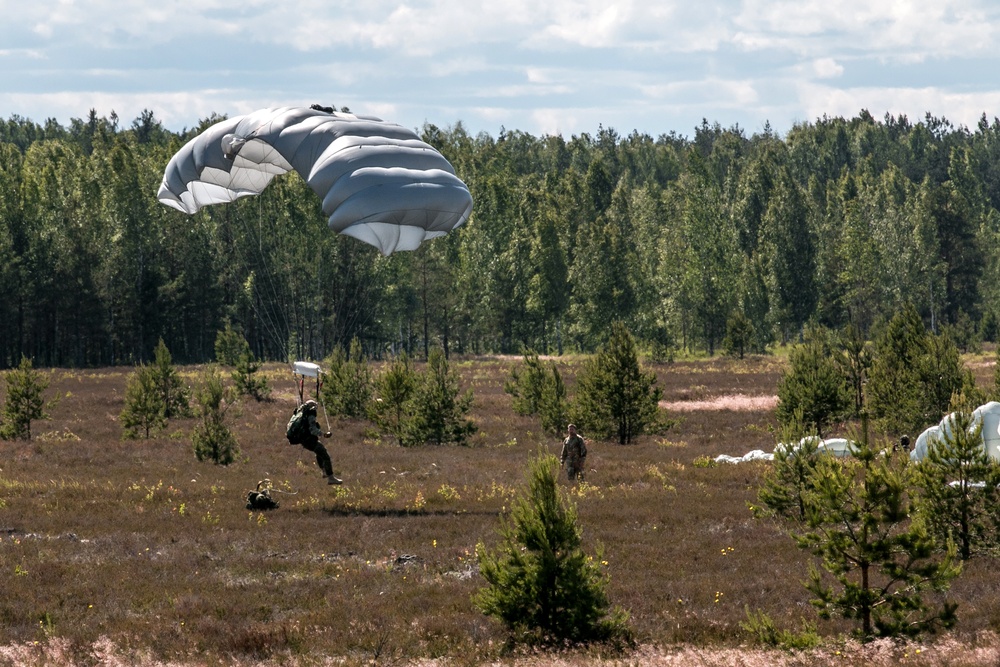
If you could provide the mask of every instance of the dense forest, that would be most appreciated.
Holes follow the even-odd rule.
[[[148,110],[125,127],[114,113],[107,119],[93,112],[67,126],[13,116],[0,127],[0,368],[16,365],[23,354],[43,366],[99,366],[147,361],[161,337],[180,363],[212,360],[216,333],[228,324],[244,334],[259,358],[320,358],[356,337],[373,357],[403,348],[420,357],[433,345],[452,353],[592,350],[604,340],[612,322],[621,319],[649,351],[719,351],[728,329],[739,325],[754,352],[797,338],[809,322],[838,329],[852,322],[865,332],[907,302],[914,304],[928,328],[974,327],[987,339],[995,338],[1000,307],[1000,265],[994,249],[1000,239],[1000,120],[983,118],[974,130],[929,115],[915,124],[905,117],[825,118],[794,126],[783,138],[767,128],[756,134],[703,122],[691,138],[673,133],[655,137],[600,127],[596,135],[536,137],[516,130],[471,136],[460,123],[447,129],[425,124],[420,135],[448,158],[474,195],[475,207],[467,225],[416,250],[383,257],[372,247],[327,230],[318,199],[294,173],[276,180],[262,195],[188,216],[159,204],[154,197],[169,157],[216,116],[187,131],[171,133]]]

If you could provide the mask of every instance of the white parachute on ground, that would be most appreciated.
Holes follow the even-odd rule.
[[[970,428],[976,428],[978,424],[983,424],[981,433],[984,447],[991,458],[1000,461],[1000,403],[991,401],[975,409],[972,414],[973,421]],[[910,454],[911,460],[918,461],[926,457],[931,442],[939,438],[946,437],[951,430],[954,412],[943,418],[939,424],[928,428],[918,436],[914,448]]]
[[[414,250],[425,240],[443,235],[466,221],[472,211],[472,196],[445,157],[410,130],[372,116],[362,116],[314,106],[265,109],[216,123],[186,144],[168,163],[157,197],[160,202],[190,214],[210,204],[230,202],[245,196],[259,194],[274,177],[294,169],[320,198],[331,229],[375,246],[386,256],[396,250]]]
[[[799,450],[807,441],[818,441],[816,445],[818,452],[832,455],[838,458],[843,458],[854,454],[853,445],[849,440],[842,438],[833,438],[821,440],[816,436],[807,436],[795,444],[780,443],[775,447],[775,451],[787,451],[790,447],[793,452]],[[775,453],[769,453],[759,450],[753,450],[742,456],[719,455],[714,460],[718,463],[739,463],[757,460],[773,460]]]

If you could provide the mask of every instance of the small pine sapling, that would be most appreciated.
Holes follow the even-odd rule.
[[[19,367],[5,373],[6,400],[0,413],[0,437],[7,440],[20,439],[31,440],[31,422],[48,418],[44,393],[50,381],[34,368],[30,359],[22,355]]]
[[[557,644],[563,642],[630,641],[627,613],[619,609],[611,609],[606,590],[608,578],[601,570],[603,556],[599,547],[595,556],[589,556],[582,548],[582,530],[578,523],[576,507],[557,489],[556,478],[558,462],[554,456],[541,452],[530,464],[527,489],[514,499],[510,515],[502,520],[499,532],[502,542],[494,551],[479,543],[476,550],[480,571],[487,584],[474,596],[474,603],[484,613],[500,620],[516,639],[547,644]]]
[[[226,413],[231,405],[220,373],[213,366],[205,372],[202,383],[195,396],[199,411],[200,422],[195,426],[192,436],[192,442],[195,455],[199,461],[209,460],[218,465],[228,465],[234,462],[239,452],[238,442],[226,422]]]
[[[162,394],[159,389],[153,369],[141,364],[128,377],[125,395],[125,404],[119,416],[119,421],[123,430],[122,438],[126,440],[135,439],[141,436],[146,439],[153,433],[165,427],[167,422]]]

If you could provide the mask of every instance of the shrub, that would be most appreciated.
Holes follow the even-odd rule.
[[[135,439],[141,435],[148,440],[151,433],[165,427],[167,422],[162,394],[157,385],[153,369],[141,364],[128,377],[125,395],[125,404],[119,416],[119,421],[123,429],[123,439]]]
[[[800,633],[778,628],[771,617],[763,612],[755,613],[745,606],[746,621],[740,623],[740,628],[755,638],[757,642],[766,646],[783,648],[789,650],[806,650],[814,648],[820,644],[821,640],[814,625],[803,622],[803,629]]]
[[[498,618],[508,630],[524,639],[545,643],[599,641],[613,639],[628,639],[627,616],[622,610],[609,610],[610,603],[605,591],[608,580],[600,571],[601,549],[591,558],[581,549],[582,531],[578,524],[575,505],[558,493],[556,482],[558,462],[553,455],[542,453],[531,461],[528,476],[528,488],[514,499],[509,517],[502,521],[499,531],[503,543],[493,552],[479,542],[476,551],[481,573],[488,584],[474,596],[475,605],[485,614]]]
[[[3,406],[0,422],[0,438],[31,440],[31,421],[48,418],[44,394],[49,382],[40,372],[32,368],[32,362],[27,357],[22,356],[19,366],[5,373],[6,393],[6,400]]]
[[[193,429],[192,442],[195,455],[199,461],[209,460],[218,465],[228,465],[234,462],[239,450],[236,438],[224,420],[230,404],[227,400],[227,395],[220,373],[213,367],[205,371],[202,384],[195,396],[199,409],[200,423]]]

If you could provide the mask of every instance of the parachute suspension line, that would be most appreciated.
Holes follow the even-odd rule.
[[[321,389],[322,385],[321,378],[321,374],[317,374],[317,401],[322,408],[326,425],[326,431],[331,432],[330,422],[325,405],[325,401],[322,400]]]
[[[287,342],[283,340],[279,328],[271,314],[263,305],[258,306],[256,295],[260,294],[255,271],[254,274],[255,278],[251,286],[253,291],[248,295],[252,309],[270,338],[279,342],[280,349],[287,358]],[[252,269],[250,259],[239,242],[234,242],[233,246],[239,256],[239,260],[248,274]],[[244,238],[252,248],[255,244],[253,236],[249,231],[249,225],[238,212],[236,216],[240,221],[244,234]],[[264,258],[262,256],[260,264],[266,285],[272,287],[271,292],[272,299],[276,299]],[[227,210],[227,220],[231,220]]]

